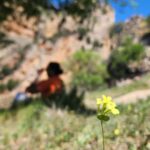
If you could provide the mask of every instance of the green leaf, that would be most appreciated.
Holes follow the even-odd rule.
[[[103,115],[98,114],[97,117],[98,119],[104,121],[108,121],[110,119],[109,116]]]

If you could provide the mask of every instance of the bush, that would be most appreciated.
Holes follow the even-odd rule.
[[[119,48],[113,51],[110,57],[108,65],[108,71],[111,77],[117,79],[119,79],[129,77],[134,75],[138,72],[140,72],[139,66],[139,62],[141,61],[144,56],[144,46],[142,44],[136,43],[138,44],[133,43],[133,41],[129,38],[125,40]]]
[[[88,32],[88,29],[84,28],[78,28],[79,37],[78,37],[81,41],[83,38],[84,37],[85,37]]]
[[[7,83],[6,87],[10,92],[12,90],[17,86],[19,82],[15,80],[10,79]]]
[[[0,84],[0,93],[3,93],[5,91],[6,87],[4,84]]]
[[[111,27],[109,34],[111,38],[112,37],[117,34],[121,33],[123,29],[123,23],[118,23],[114,25]]]
[[[0,93],[2,93],[7,90],[10,91],[12,90],[18,85],[19,81],[10,79],[11,80],[7,80],[9,81],[5,84],[0,84]]]
[[[97,53],[90,50],[80,50],[75,53],[71,59],[71,61],[69,67],[71,70],[73,74],[73,78],[72,81],[73,85],[78,86],[79,86],[84,89],[88,90],[92,90],[101,86],[104,85],[105,81],[105,80],[108,76],[106,69],[106,65],[103,63],[102,62],[100,58]]]
[[[147,23],[149,26],[150,24],[150,16],[149,16],[145,19]]]
[[[3,66],[1,70],[1,75],[2,73],[5,77],[6,76],[12,73],[12,69],[10,68],[6,65],[4,66]]]
[[[50,95],[49,97],[43,100],[46,105],[50,107],[54,106],[58,108],[63,108],[64,110],[64,108],[69,110],[73,110],[77,111],[82,110],[85,108],[83,102],[84,96],[84,92],[79,91],[77,88],[78,87],[73,87],[68,91],[64,89],[62,92],[55,94]]]

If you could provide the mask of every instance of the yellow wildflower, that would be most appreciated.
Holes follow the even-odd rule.
[[[116,104],[115,104],[110,96],[107,96],[103,95],[102,98],[97,98],[97,102],[98,112],[98,118],[101,120],[103,120],[104,117],[107,121],[108,119],[110,114],[117,115],[119,114],[119,110],[116,108]]]
[[[120,133],[120,131],[117,127],[114,131],[114,135],[118,136]]]

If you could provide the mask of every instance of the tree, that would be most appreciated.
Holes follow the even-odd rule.
[[[11,14],[16,7],[17,6],[22,6],[24,10],[24,14],[25,12],[28,16],[35,15],[39,15],[41,9],[48,10],[46,11],[51,11],[56,13],[60,12],[64,12],[64,14],[67,14],[80,17],[82,19],[83,19],[90,16],[91,12],[97,7],[101,7],[105,6],[100,4],[108,4],[110,0],[1,0],[0,5],[0,11],[4,13],[1,13],[0,15],[0,19],[1,21],[5,20],[7,16]],[[128,2],[127,0],[123,0],[117,1],[119,0],[112,0],[123,6],[123,4],[128,4]],[[59,4],[57,6],[53,3],[56,2]],[[135,0],[129,0],[129,1],[133,2]]]

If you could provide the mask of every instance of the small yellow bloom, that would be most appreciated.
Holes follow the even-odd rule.
[[[117,115],[119,114],[119,110],[116,108],[116,104],[115,104],[110,96],[107,96],[103,95],[102,98],[97,98],[97,100],[98,114],[99,118],[104,118],[104,116],[109,117],[110,114]]]
[[[102,96],[103,98],[104,103],[111,103],[112,99],[109,95],[108,97],[104,95]]]
[[[120,134],[120,130],[118,128],[114,130],[114,135],[118,136]]]
[[[128,108],[127,106],[128,111],[131,111],[132,109],[132,107],[129,103]]]
[[[103,104],[102,100],[99,98],[97,98],[97,105]]]
[[[111,109],[112,113],[112,114],[117,115],[120,113],[118,109],[114,108]]]

